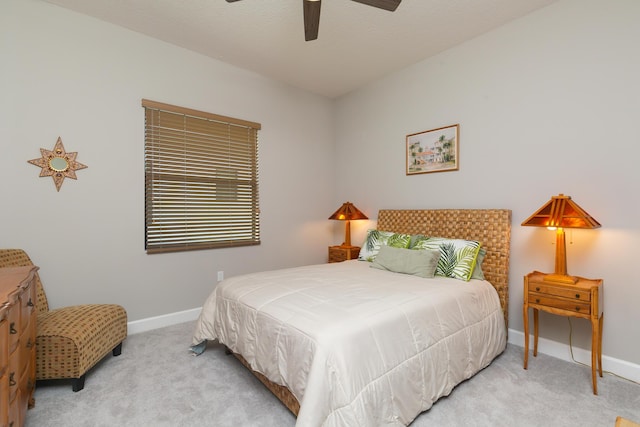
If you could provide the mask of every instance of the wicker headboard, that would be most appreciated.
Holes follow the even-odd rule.
[[[437,209],[435,210],[380,210],[378,215],[377,228],[381,230],[410,234],[423,234],[427,236],[434,236],[479,241],[486,250],[486,254],[482,267],[486,279],[494,286],[498,293],[504,314],[505,324],[508,328],[508,284],[511,220],[511,211],[503,209]]]

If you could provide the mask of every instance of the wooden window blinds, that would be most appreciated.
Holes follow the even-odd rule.
[[[165,104],[143,99],[142,104],[145,110],[145,246],[147,253],[179,251],[260,244],[258,189],[258,150],[257,141],[260,124]]]

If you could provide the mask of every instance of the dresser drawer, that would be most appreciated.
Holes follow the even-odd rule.
[[[19,370],[21,376],[26,370],[31,361],[32,351],[34,347],[34,341],[31,337],[31,331],[24,331],[20,339],[19,345],[20,351],[20,363]]]
[[[10,358],[9,362],[8,371],[5,375],[8,377],[9,385],[9,401],[13,400],[19,388],[18,385],[20,378],[20,372],[21,362],[18,356],[19,349],[18,348],[14,354],[10,354]]]
[[[20,396],[19,391],[12,397],[13,399],[9,402],[8,413],[8,421],[9,419],[8,426],[22,426],[23,424],[21,414],[23,412],[21,408],[21,400]]]
[[[9,341],[4,337],[8,337],[9,333],[9,323],[7,319],[2,319],[0,316],[0,337],[3,337],[0,340],[0,376],[4,374],[7,369],[9,348]]]
[[[4,425],[4,424],[7,419],[8,415],[8,404],[9,404],[8,400],[3,398],[4,399],[0,399],[0,425]],[[4,396],[8,394],[9,387],[8,382],[8,373],[0,374],[0,395]]]
[[[28,403],[25,399],[26,396],[30,396],[31,392],[34,387],[34,385],[31,380],[29,373],[26,368],[19,380],[19,384],[18,391],[19,395],[23,397],[20,403],[20,417],[23,421],[26,417],[26,412],[28,407]]]
[[[534,292],[572,299],[584,301],[588,303],[591,299],[591,290],[572,287],[565,287],[549,285],[547,284],[534,282],[529,284],[529,292]]]
[[[35,307],[34,303],[35,299],[35,287],[31,281],[24,289],[19,298],[20,304],[20,324],[21,332],[27,330],[32,316],[35,311]]]
[[[575,299],[564,298],[560,298],[534,292],[529,292],[529,304],[542,305],[548,307],[560,309],[588,315],[591,311],[591,304],[587,301]]]
[[[14,352],[17,347],[19,338],[20,330],[20,306],[14,304],[8,308],[8,314],[7,319],[9,326],[9,340],[8,338],[9,353]]]

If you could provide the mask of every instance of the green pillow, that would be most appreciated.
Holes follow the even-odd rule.
[[[411,236],[407,234],[402,234],[372,229],[374,230],[368,230],[366,239],[361,248],[358,259],[368,261],[370,262],[374,260],[378,253],[380,247],[384,245],[399,248],[408,248],[411,240]]]
[[[423,237],[417,239],[412,249],[417,249],[440,250],[440,257],[435,275],[454,278],[466,281],[470,280],[473,271],[476,264],[477,257],[481,246],[480,242],[460,239],[451,239],[436,237]]]
[[[397,248],[385,245],[380,247],[377,255],[369,267],[371,267],[394,272],[413,275],[425,278],[434,278],[435,272],[440,255],[439,250],[414,250],[403,248]]]

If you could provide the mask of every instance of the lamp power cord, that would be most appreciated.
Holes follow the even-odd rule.
[[[567,317],[569,325],[569,347],[572,361],[577,364],[590,368],[590,366],[582,362],[578,361],[574,358],[572,342],[572,326],[571,317]],[[603,370],[603,374],[605,373],[609,375],[614,376],[621,379],[635,384],[640,386],[640,382],[635,381],[631,379],[617,374],[610,371]]]

